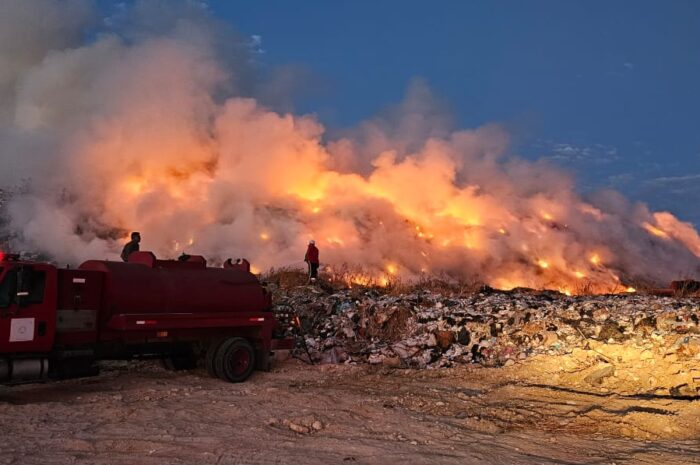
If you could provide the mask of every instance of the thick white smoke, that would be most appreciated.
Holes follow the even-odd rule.
[[[324,127],[314,117],[280,113],[258,103],[266,85],[256,82],[245,51],[247,44],[212,21],[203,7],[193,3],[142,2],[104,22],[85,1],[16,0],[0,3],[0,86],[1,186],[26,183],[27,189],[9,207],[10,227],[17,235],[13,247],[40,251],[60,262],[75,263],[88,258],[116,258],[129,230],[139,230],[144,238],[142,246],[168,258],[183,252],[200,253],[215,261],[246,255],[258,269],[299,263],[310,237],[319,243],[324,264],[359,264],[375,276],[417,277],[423,274],[479,279],[497,286],[553,287],[576,293],[590,283],[592,290],[610,290],[635,280],[658,283],[700,272],[700,239],[695,229],[667,213],[654,213],[609,191],[584,201],[574,190],[570,177],[546,164],[507,157],[508,134],[496,125],[470,130],[454,130],[424,84],[414,83],[403,103],[335,140],[324,140]]]

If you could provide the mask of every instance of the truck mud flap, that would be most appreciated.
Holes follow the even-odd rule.
[[[255,370],[260,371],[267,372],[271,370],[271,366],[270,353],[261,347],[256,347],[256,355]]]

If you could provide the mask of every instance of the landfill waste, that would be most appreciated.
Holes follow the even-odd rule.
[[[693,297],[684,298],[636,294],[567,296],[558,292],[523,289],[500,291],[487,288],[465,295],[454,295],[440,290],[414,289],[407,293],[388,292],[382,289],[360,287],[340,289],[329,286],[305,285],[286,287],[267,284],[275,297],[275,312],[289,312],[291,308],[298,315],[307,351],[297,350],[297,357],[320,363],[363,363],[410,368],[450,367],[461,364],[479,364],[490,367],[508,366],[539,354],[559,355],[570,354],[575,350],[590,350],[602,344],[632,347],[642,360],[657,357],[674,357],[680,360],[700,360],[700,299]],[[598,384],[612,373],[605,369],[589,377],[591,384]]]

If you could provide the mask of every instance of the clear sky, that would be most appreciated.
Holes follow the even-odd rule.
[[[634,199],[646,201],[655,209],[669,209],[684,219],[700,224],[700,0],[559,1],[473,1],[361,0],[349,1],[307,0],[210,0],[210,11],[246,36],[260,35],[263,66],[297,65],[306,69],[318,91],[302,94],[294,110],[315,113],[330,129],[351,126],[402,98],[408,83],[416,77],[424,78],[433,91],[450,105],[460,127],[472,127],[491,122],[507,124],[514,136],[513,151],[531,158],[546,156],[576,173],[581,191],[612,186]]]

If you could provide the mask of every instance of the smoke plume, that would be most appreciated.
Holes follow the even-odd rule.
[[[12,248],[41,252],[64,264],[92,258],[116,259],[129,231],[139,230],[143,237],[142,248],[172,258],[183,252],[202,254],[215,263],[230,257],[247,257],[257,269],[300,264],[309,238],[318,241],[323,263],[333,267],[346,263],[359,266],[378,280],[440,275],[463,279],[479,279],[498,287],[549,287],[569,292],[622,290],[632,282],[663,283],[675,278],[696,275],[700,269],[700,238],[695,228],[667,213],[655,213],[612,192],[602,192],[585,199],[576,193],[569,175],[543,162],[531,162],[508,155],[509,136],[498,124],[469,130],[456,130],[425,84],[418,81],[409,88],[404,102],[330,141],[318,119],[274,110],[279,92],[273,77],[257,73],[249,42],[216,23],[199,2],[137,2],[102,19],[89,1],[11,0],[0,3],[0,127],[2,166],[0,186],[25,185],[8,207],[10,229],[16,234]]]

